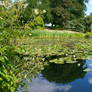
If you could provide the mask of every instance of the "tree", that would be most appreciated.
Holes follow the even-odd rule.
[[[88,0],[26,0],[26,2],[28,5],[25,9],[23,14],[20,15],[23,15],[22,18],[19,19],[24,21],[24,24],[29,22],[30,20],[32,23],[37,16],[41,16],[44,20],[45,23],[50,23],[56,27],[58,26],[65,29],[65,28],[69,28],[71,22],[75,21],[74,20],[78,22],[79,22],[79,19],[84,17],[85,15],[84,10],[85,12],[86,8],[85,2],[88,2]],[[80,27],[82,27],[81,24]]]
[[[92,30],[92,14],[84,18],[85,31],[86,32],[91,32]]]
[[[56,26],[57,25],[61,26],[62,27],[66,25],[69,19],[70,13],[71,12],[69,12],[72,4],[71,0],[66,0],[68,1],[64,0],[56,0],[58,1],[54,0],[50,0],[52,11],[51,13],[53,18],[52,17],[53,21],[52,19],[52,24]]]
[[[46,14],[46,7],[48,9],[47,5],[48,7],[48,0],[27,0],[28,5],[25,11],[24,18],[25,18],[25,22],[29,21],[33,21],[35,17],[40,16],[44,18],[44,16],[43,16],[45,12]]]
[[[73,20],[70,22],[70,28],[76,31],[81,32],[91,32],[92,30],[92,13],[91,15],[81,18]]]
[[[24,11],[26,7],[26,4],[24,0],[20,1],[12,2],[9,0],[5,0],[7,1],[2,1],[2,5],[0,7],[0,21],[2,22],[1,26],[6,27],[11,27],[11,28],[15,26],[18,26],[23,25],[23,17]]]
[[[86,0],[56,0],[58,1],[54,0],[50,0],[51,6],[50,6],[52,9],[52,13],[53,19],[52,17],[53,21],[52,19],[52,24],[57,25],[58,25],[63,28],[65,28],[69,25],[69,21],[71,21],[75,19],[77,20],[79,18],[84,17],[84,11],[86,8],[85,3],[83,3],[88,1]]]
[[[7,16],[7,9],[8,11],[7,7],[8,9],[11,5],[11,4],[10,0],[4,0],[6,1],[2,0],[0,2],[0,19],[1,25],[0,26],[2,26],[6,25],[7,21],[6,23],[7,18],[8,14]]]
[[[81,65],[79,68],[77,64],[79,63],[71,64],[58,64],[52,63],[48,66],[46,66],[42,72],[41,72],[43,77],[47,79],[48,81],[58,83],[66,84],[71,82],[77,79],[82,78],[85,76],[86,72],[83,72],[83,65],[86,63],[83,61],[82,60]]]

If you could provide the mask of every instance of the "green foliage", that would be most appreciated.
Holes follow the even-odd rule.
[[[91,32],[92,30],[92,14],[90,15],[86,17],[85,16],[84,22],[85,28],[85,32]]]
[[[53,18],[50,18],[50,23],[51,23],[56,26],[57,25],[58,25],[62,28],[67,28],[68,25],[69,27],[69,21],[76,20],[82,17],[84,17],[84,10],[86,9],[84,1],[85,2],[87,1],[83,0],[81,1],[75,0],[66,0],[68,1],[64,0],[56,0],[58,1],[54,0],[50,0],[49,3],[50,1],[50,6],[48,7],[50,7],[47,11],[49,14],[48,18],[50,16]],[[49,12],[50,11],[52,12]]]
[[[33,76],[31,75],[32,73],[37,74],[38,70],[42,67],[42,63],[39,64],[39,67],[35,68],[35,72],[34,69],[34,68],[37,64],[39,60],[40,59],[34,59],[36,60],[35,63],[32,57],[28,57],[29,61],[28,59],[27,61],[24,57],[26,53],[26,51],[21,42],[22,42],[23,38],[26,39],[26,37],[30,37],[30,31],[23,30],[25,31],[20,30],[16,30],[8,29],[9,30],[4,30],[0,31],[0,91],[5,92],[15,92],[15,90],[18,86],[18,84],[25,86],[26,86],[22,80],[23,78],[25,81],[25,77],[23,76],[27,76],[27,78],[31,78]],[[29,74],[28,69],[30,69],[29,71],[31,72]],[[24,72],[26,72],[26,75],[24,75]],[[31,69],[30,67],[30,65],[32,65]],[[26,60],[26,64],[25,63]]]
[[[24,15],[25,20],[26,18],[25,22],[26,21],[34,20],[35,17],[40,16],[44,16],[44,13],[45,15],[47,8],[48,10],[49,1],[47,0],[27,0],[28,5],[26,9]]]
[[[92,28],[92,15],[91,15],[84,17],[76,20],[76,19],[72,21],[68,22],[70,23],[70,29],[80,32],[91,32]]]
[[[24,29],[25,30],[31,30],[30,24],[28,23],[26,23]]]
[[[29,24],[32,29],[44,29],[44,22],[41,16],[39,16],[35,18],[33,22],[30,21]]]
[[[62,39],[60,38],[65,37],[68,38],[66,37],[73,38],[83,38],[85,36],[81,33],[73,33],[61,32],[53,31],[53,32],[42,30],[33,30],[32,32],[31,30],[32,36],[45,37],[50,37],[48,38],[53,37],[59,38]]]
[[[0,70],[0,85],[1,83],[0,90],[1,90],[5,92],[6,90],[11,92],[15,91],[15,88],[17,88],[18,84],[23,85],[23,81],[20,80],[23,79],[25,80],[25,77],[23,76],[27,76],[27,78],[32,78],[32,74],[37,74],[38,72],[39,71],[43,69],[44,63],[46,64],[47,63],[53,61],[53,62],[59,64],[63,64],[64,62],[71,63],[75,63],[72,61],[76,61],[79,59],[85,59],[87,56],[88,55],[92,54],[91,51],[92,47],[92,43],[91,39],[84,39],[83,34],[73,34],[63,33],[42,31],[35,31],[37,30],[30,32],[31,31],[21,30],[13,30],[9,29],[11,30],[5,30],[0,32]],[[32,32],[38,32],[38,36],[34,36]],[[31,37],[31,40],[30,37],[31,32],[34,37]],[[35,40],[35,37],[39,37],[37,38]],[[50,37],[48,40],[47,37]],[[59,36],[56,38],[54,37]],[[25,72],[26,74],[23,73]]]
[[[69,36],[65,37],[65,36],[60,37],[62,38],[51,37],[51,35],[48,39],[48,37],[43,37],[41,36],[39,37],[35,36],[37,37],[33,38],[35,40],[31,40],[32,43],[30,44],[34,47],[31,47],[31,50],[33,51],[27,52],[29,53],[34,56],[33,57],[36,55],[38,57],[40,56],[42,59],[42,61],[44,57],[44,61],[47,61],[51,63],[53,62],[57,64],[62,64],[66,62],[67,63],[73,63],[78,62],[79,59],[83,59],[82,60],[86,59],[88,55],[91,55],[91,51],[92,45],[91,39],[79,38],[76,37],[72,38],[74,37],[69,38]],[[29,49],[27,50],[29,51]],[[40,39],[37,39],[38,38]]]
[[[88,32],[85,34],[86,39],[87,38],[92,38],[92,33]]]
[[[1,26],[5,27],[9,27],[14,28],[20,27],[20,25],[24,25],[23,16],[25,8],[25,4],[24,0],[20,1],[17,1],[13,3],[9,1],[11,0],[6,0],[2,2],[5,4],[3,5],[1,5],[0,8],[0,18]]]
[[[8,35],[9,33],[7,35],[7,31],[1,31],[0,34],[0,90],[3,92],[7,91],[12,92],[14,92],[15,88],[15,84],[16,86],[15,81],[16,77],[14,76],[13,71],[11,71],[12,68],[11,67],[12,63],[11,65],[9,61],[11,59],[7,58],[9,57],[9,53],[6,52],[9,50],[11,50],[9,52],[12,50],[13,51],[12,47],[11,49],[8,48],[12,46],[9,46],[9,41],[10,37],[9,39],[10,36]]]
[[[44,20],[47,19],[46,22],[50,22],[54,25],[56,26],[57,25],[63,28],[67,27],[68,26],[68,22],[71,21],[77,17],[81,17],[81,14],[83,17],[83,11],[85,8],[84,0],[83,1],[71,0],[65,1],[67,0],[50,0],[52,1],[46,0],[27,0],[28,4],[23,0],[24,1],[17,1],[13,3],[9,0],[1,0],[4,1],[4,5],[0,5],[0,55],[0,91],[5,92],[15,92],[16,87],[17,89],[18,84],[23,85],[22,79],[26,80],[25,76],[30,79],[32,76],[32,74],[36,74],[42,69],[43,69],[44,62],[41,61],[47,61],[56,63],[63,64],[64,62],[71,63],[71,61],[77,61],[77,59],[83,59],[87,57],[87,55],[88,55],[92,54],[91,52],[92,46],[92,42],[89,38],[89,40],[84,39],[84,34],[69,34],[65,33],[51,32],[36,30],[31,32],[30,30],[33,29],[44,29]],[[80,30],[84,32],[84,29],[90,31],[91,25],[91,21],[90,21],[92,17],[87,17],[83,20],[86,22],[82,25],[83,24],[77,22],[74,26],[78,30]],[[17,28],[21,27],[25,29],[23,30],[13,30],[13,28]],[[45,37],[45,39],[34,39],[36,36],[41,37]],[[89,32],[85,36],[86,37],[87,37],[91,36]],[[51,37],[53,39],[47,39],[47,37]],[[34,38],[29,36],[31,36],[31,35],[35,36]],[[56,39],[55,37],[60,38],[56,40],[54,39]],[[70,16],[70,13],[72,13],[72,16]],[[87,26],[84,28],[84,25]],[[66,40],[69,39],[68,41]]]
[[[16,54],[15,50],[15,46],[14,43],[11,43],[11,40],[15,42],[15,41],[13,40],[17,38],[15,37],[18,37],[18,34],[13,34],[13,31],[9,30],[10,31],[6,30],[2,30],[0,33],[0,91],[4,92],[9,91],[10,92],[14,92],[17,85],[16,84],[17,78],[16,80],[17,76],[15,76],[14,71],[15,67],[14,69],[14,63],[17,58],[15,52]],[[13,38],[14,36],[14,39]]]
[[[85,30],[84,19],[82,18],[78,20],[74,20],[70,22],[70,29],[71,29],[78,32],[84,32]]]
[[[83,18],[84,16],[84,12],[86,8],[85,3],[86,2],[89,0],[81,0],[83,1],[77,0],[66,0],[68,1],[64,0],[56,0],[58,1],[54,0],[27,0],[28,4],[28,6],[25,11],[26,20],[30,20],[29,21],[34,19],[35,17],[40,16],[42,15],[43,19],[44,19],[45,23],[52,23],[52,27],[56,27],[57,25],[62,28],[67,28],[68,25],[69,27],[69,21],[76,20],[80,18]],[[44,13],[42,13],[42,11],[47,11]],[[82,27],[82,25],[77,25],[81,27]],[[34,12],[35,9],[37,13]],[[82,30],[81,28],[79,29]]]
[[[14,85],[16,85],[15,82],[16,78],[11,70],[8,70],[7,67],[11,65],[8,63],[8,59],[6,53],[7,48],[3,47],[5,48],[1,47],[0,50],[0,91],[5,92],[5,91],[14,92],[16,86]]]

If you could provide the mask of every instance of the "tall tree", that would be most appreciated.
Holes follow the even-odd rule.
[[[15,0],[17,1],[13,2],[11,2],[11,0],[5,0],[1,2],[0,9],[0,21],[2,24],[2,26],[13,27],[13,26],[17,26],[24,23],[23,22],[22,19],[23,21],[23,17],[24,11],[26,6],[24,0],[20,1]]]
[[[48,11],[49,4],[48,0],[27,0],[28,5],[25,11],[25,16],[24,14],[25,20],[26,21],[31,20],[35,18],[35,17],[40,15],[44,18],[44,17],[45,15],[43,14],[46,13],[47,9]],[[42,15],[44,15],[43,17]]]
[[[83,12],[87,9],[86,8],[85,2],[88,2],[88,0],[27,0],[28,5],[25,11],[25,16],[24,14],[25,20],[26,21],[30,20],[35,19],[33,18],[39,15],[41,15],[43,18],[46,24],[47,23],[52,23],[52,25],[59,26],[62,28],[67,28],[65,27],[69,26],[70,21],[73,22],[71,21],[76,20],[82,17],[84,17],[85,13]],[[45,12],[43,15],[42,11],[45,10]],[[34,11],[34,9],[36,11],[36,15]]]
[[[78,18],[80,18],[84,16],[84,11],[86,8],[85,3],[83,3],[88,1],[86,0],[56,0],[58,1],[54,0],[50,0],[51,6],[50,6],[52,9],[52,13],[51,13],[53,17],[52,24],[62,26],[60,27],[65,28],[69,23],[68,22]]]
[[[85,32],[91,32],[92,30],[92,14],[90,14],[90,15],[84,18],[84,20]]]

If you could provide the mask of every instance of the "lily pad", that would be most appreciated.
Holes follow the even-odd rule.
[[[48,62],[59,64],[64,64],[64,58],[62,58],[58,59],[51,60]]]
[[[87,68],[82,71],[89,72],[87,71],[92,71],[92,69],[89,69]]]

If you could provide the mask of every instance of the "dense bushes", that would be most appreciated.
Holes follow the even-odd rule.
[[[92,14],[84,18],[84,20],[85,32],[91,32],[92,30]]]
[[[30,35],[30,31],[21,30],[17,30],[7,29],[9,30],[4,30],[0,31],[0,91],[3,92],[15,92],[15,89],[16,91],[19,84],[23,86],[26,86],[24,82],[22,82],[22,79],[26,79],[25,75],[26,77],[30,79],[32,76],[31,74],[34,73],[32,70],[34,67],[36,63],[37,66],[37,61],[38,61],[40,60],[31,61],[34,60],[30,57],[31,60],[28,60],[24,59],[24,55],[26,57],[30,55],[27,54],[26,56],[26,52],[27,46],[26,48],[24,47],[23,47],[25,43],[24,44],[23,40],[27,40],[27,37],[28,39]],[[36,73],[36,71],[35,69],[35,75]],[[33,73],[29,74],[31,72]],[[30,67],[31,65],[31,69]],[[37,68],[38,70],[38,66]],[[38,71],[37,69],[37,73]],[[24,73],[25,71],[25,74]]]
[[[19,38],[24,37],[26,34],[23,32],[19,30],[18,32],[18,30],[14,30],[8,29],[9,30],[4,30],[0,31],[0,91],[3,92],[15,92],[15,88],[17,87],[17,83],[21,82],[21,78],[22,76],[20,77],[18,72],[20,71],[21,74],[20,68],[18,67],[17,66],[21,63],[18,62],[21,62],[20,53],[19,53],[17,49],[16,51],[16,47],[18,43],[16,40]],[[16,67],[17,67],[17,71],[16,72]],[[20,51],[22,50],[21,48]],[[23,63],[23,60],[22,61]]]
[[[9,66],[10,67],[12,67],[10,63],[9,64],[9,59],[8,59],[6,54],[8,54],[6,52],[8,48],[6,47],[1,47],[0,50],[0,91],[5,92],[7,91],[12,92],[14,91],[15,87],[16,83],[15,85],[15,80],[16,78],[11,70],[11,68],[9,70]]]
[[[31,22],[30,20],[27,24],[26,22],[24,29],[27,30],[29,30],[39,29],[43,30],[44,28],[44,22],[42,17],[40,16],[35,17]]]
[[[34,18],[33,22],[32,23],[30,20],[29,25],[32,29],[44,29],[44,22],[41,16],[38,16]]]
[[[83,18],[74,20],[70,22],[70,29],[80,32],[91,32],[92,30],[92,15],[88,15],[90,16],[87,16]]]
[[[13,92],[15,88],[15,78],[16,78],[13,73],[12,68],[12,64],[9,62],[11,62],[9,57],[12,55],[8,53],[10,52],[14,52],[14,48],[13,50],[12,45],[9,44],[10,40],[10,38],[9,33],[10,35],[12,34],[8,31],[7,30],[5,31],[2,30],[0,33],[0,91],[4,92],[9,91],[9,92]]]
[[[88,32],[85,34],[85,38],[92,38],[92,33]]]
[[[78,20],[74,20],[70,22],[70,27],[69,28],[75,31],[80,32],[84,32],[85,27],[82,22],[84,21],[82,20],[83,21]]]

